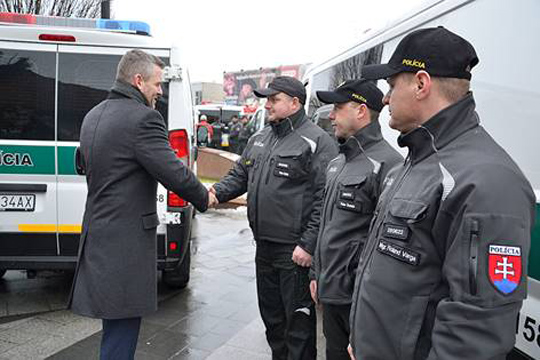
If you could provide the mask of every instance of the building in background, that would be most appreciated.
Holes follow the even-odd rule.
[[[218,83],[204,82],[191,83],[193,101],[195,105],[205,104],[212,103],[224,103],[224,95],[223,88],[222,84]]]
[[[223,89],[225,96],[225,103],[231,105],[238,105],[245,106],[247,112],[255,111],[259,105],[259,99],[253,93],[253,89],[265,87],[275,76],[290,76],[301,79],[308,64],[302,64],[300,65],[292,65],[269,68],[262,68],[255,70],[250,70],[234,72],[224,72]]]

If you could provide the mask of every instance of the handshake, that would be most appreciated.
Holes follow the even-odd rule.
[[[208,191],[208,208],[215,208],[219,203],[219,202],[216,195],[216,190],[212,187],[210,187]]]

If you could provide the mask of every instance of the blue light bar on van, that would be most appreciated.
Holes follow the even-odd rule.
[[[143,22],[137,21],[124,21],[104,19],[98,19],[96,22],[96,28],[112,30],[128,31],[141,33],[150,34],[150,29],[149,25]]]

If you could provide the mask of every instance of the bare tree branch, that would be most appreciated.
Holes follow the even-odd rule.
[[[98,18],[100,14],[102,0],[0,0],[0,12],[7,12],[50,16],[73,17]]]

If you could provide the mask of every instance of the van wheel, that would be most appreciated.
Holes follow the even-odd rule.
[[[2,278],[5,274],[7,270],[5,269],[1,269],[0,272],[0,278]]]
[[[188,243],[187,251],[181,263],[179,263],[175,269],[171,270],[163,271],[162,278],[163,282],[168,286],[174,288],[181,289],[186,287],[190,279],[190,272],[191,252],[190,248],[191,242]]]

